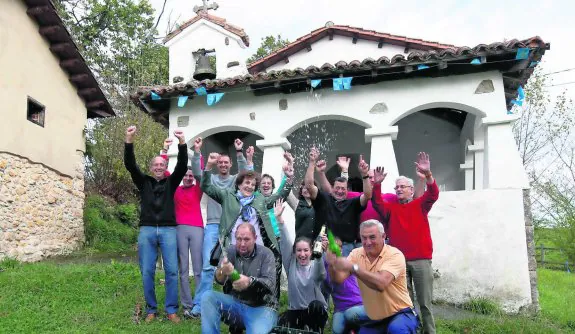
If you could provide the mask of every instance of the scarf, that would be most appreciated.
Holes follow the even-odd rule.
[[[242,193],[238,190],[236,194],[236,196],[240,202],[241,208],[240,212],[243,221],[248,222],[251,220],[254,214],[254,210],[251,206],[251,204],[256,196],[253,193],[252,195],[247,197],[241,194]]]

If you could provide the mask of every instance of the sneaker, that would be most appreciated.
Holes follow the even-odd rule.
[[[194,318],[196,317],[192,314],[192,310],[188,309],[184,309],[183,314],[184,318],[188,318],[189,319]]]
[[[201,317],[201,310],[199,305],[194,305],[194,306],[191,311],[191,313],[192,317],[197,318]]]
[[[145,321],[147,323],[149,323],[156,319],[156,314],[154,313],[150,313],[146,316]]]

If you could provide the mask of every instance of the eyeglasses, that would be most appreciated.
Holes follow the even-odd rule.
[[[412,188],[412,186],[408,185],[399,185],[394,188],[395,190],[402,189],[402,190],[406,188]]]

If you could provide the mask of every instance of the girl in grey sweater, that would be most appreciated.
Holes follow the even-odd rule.
[[[282,258],[288,281],[288,310],[279,316],[278,326],[312,331],[322,333],[328,318],[327,304],[321,290],[321,285],[326,276],[326,272],[322,259],[311,260],[312,250],[312,240],[306,237],[297,237],[295,243],[289,234],[282,218],[284,206],[283,200],[278,200],[274,207],[274,213],[279,224],[282,236],[280,246]]]

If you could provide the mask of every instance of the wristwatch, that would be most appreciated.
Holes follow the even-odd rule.
[[[352,272],[355,273],[357,273],[359,269],[359,268],[358,264],[353,264],[352,268]]]

